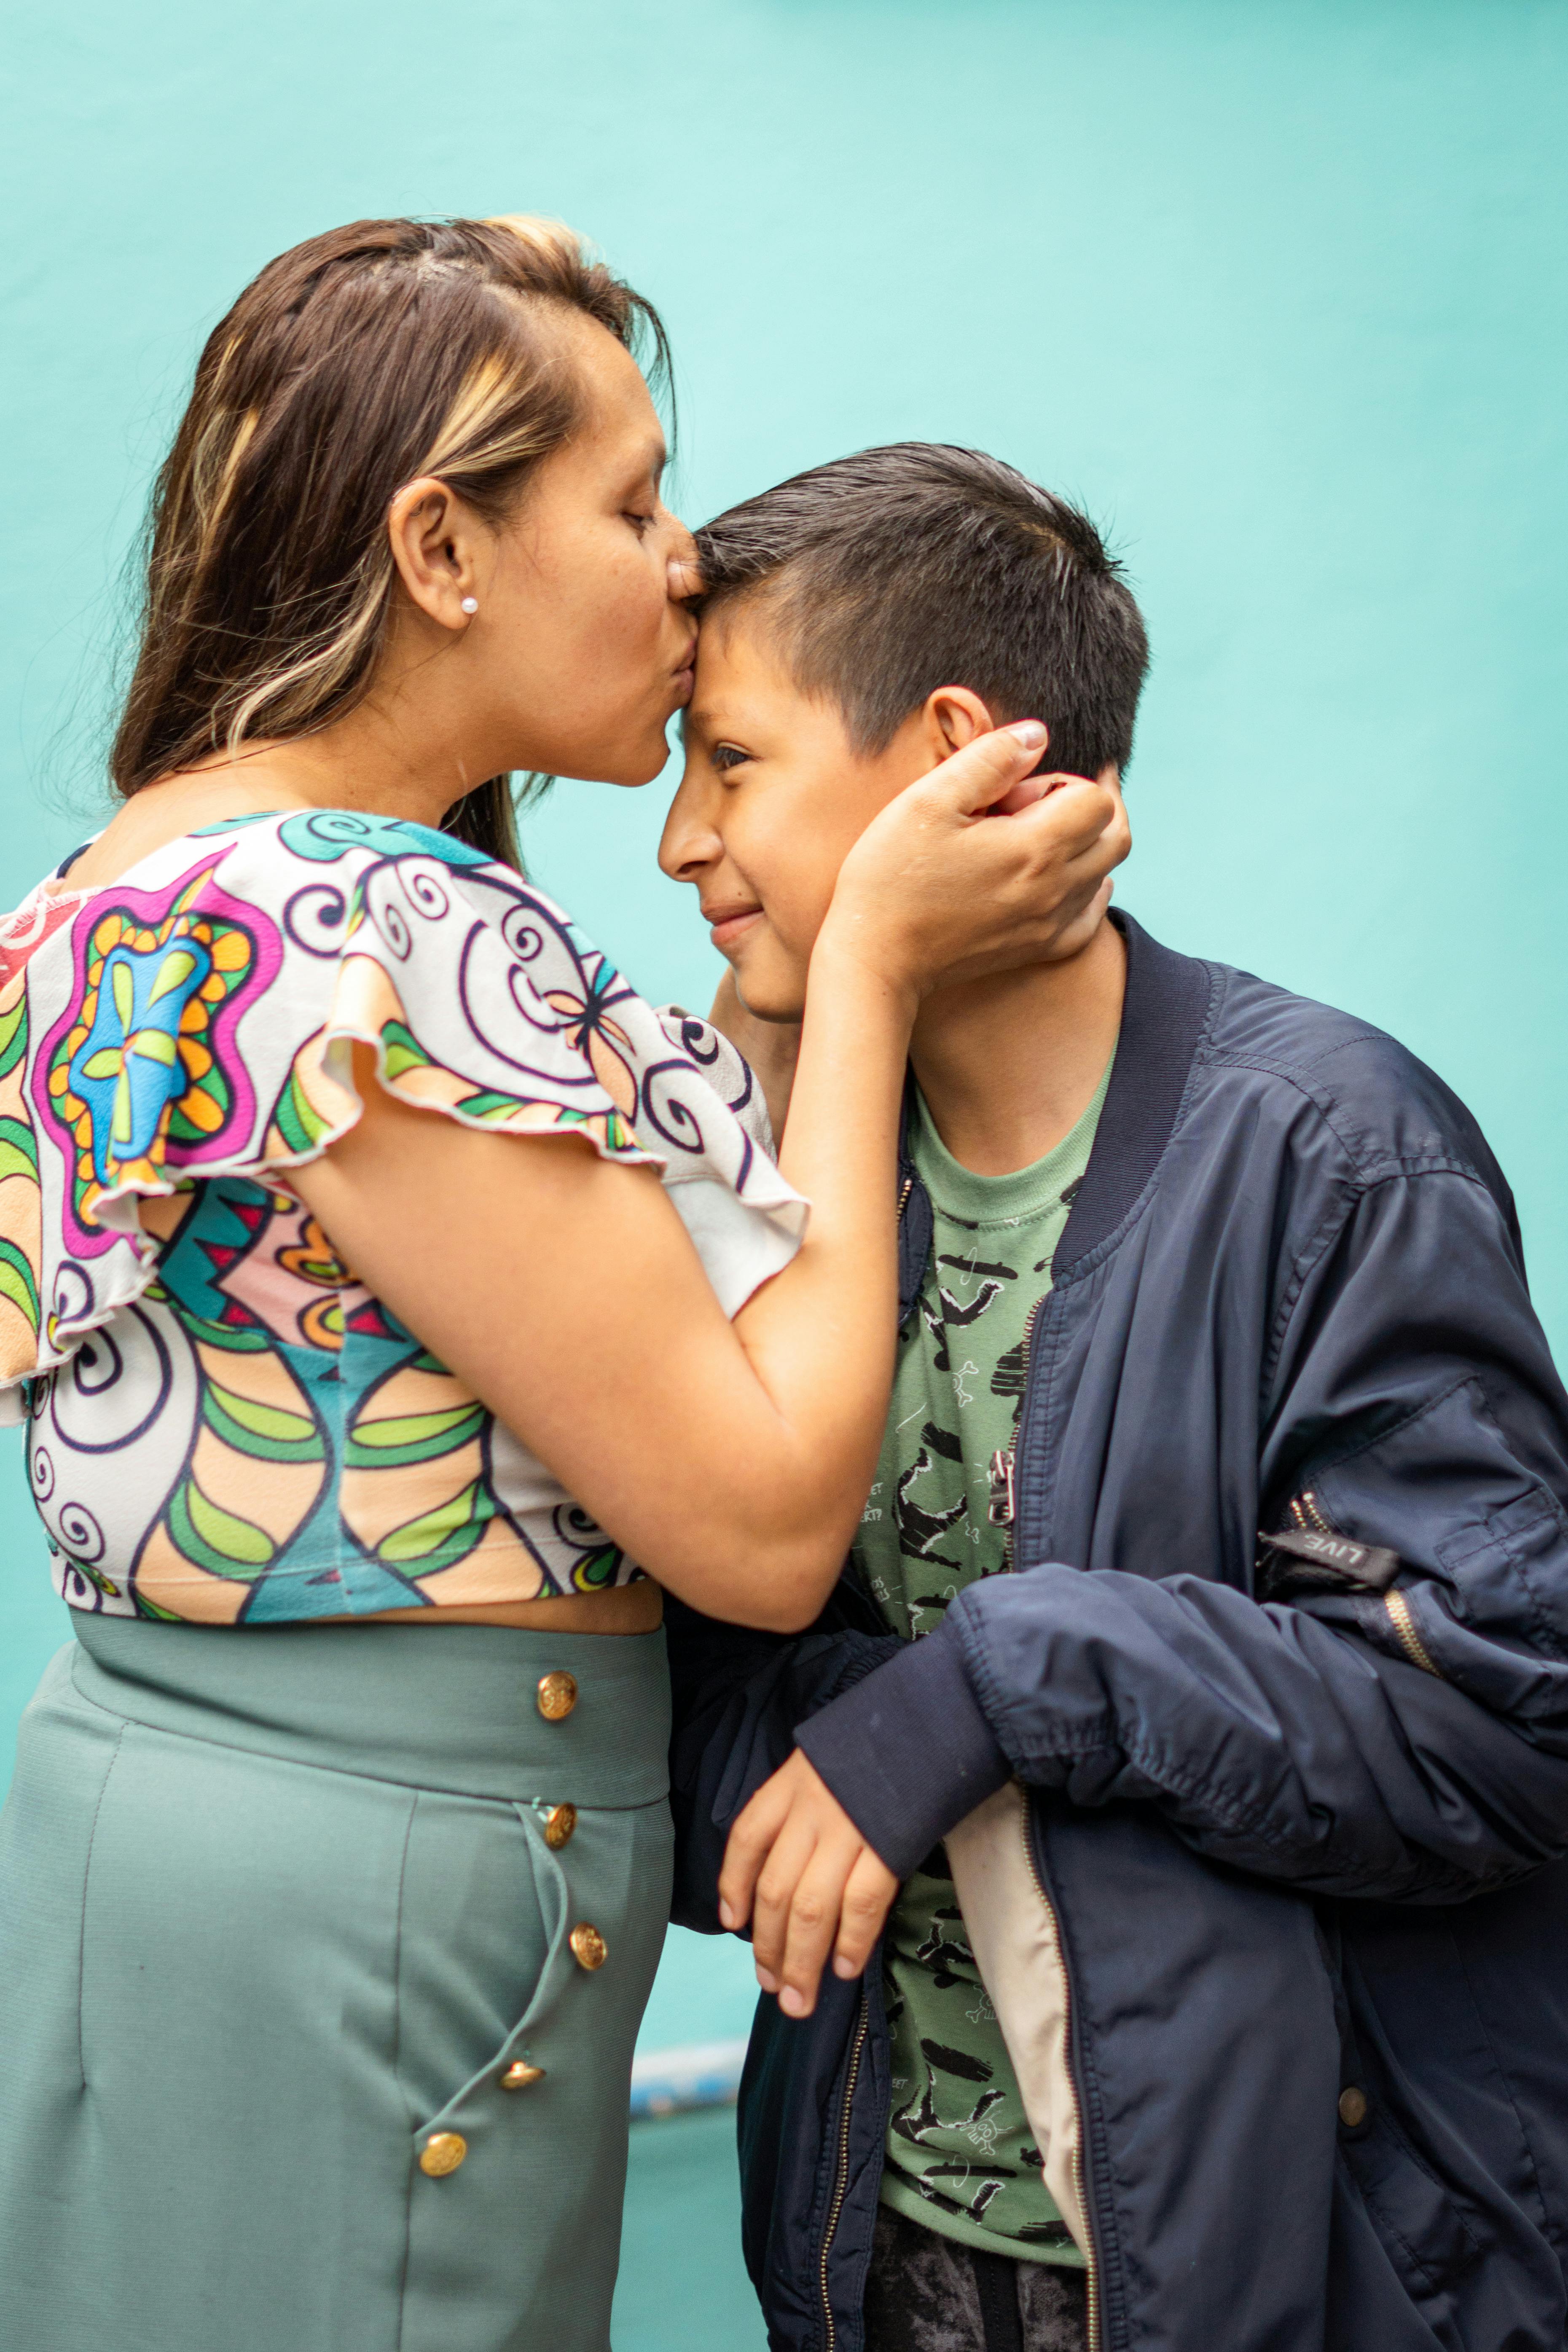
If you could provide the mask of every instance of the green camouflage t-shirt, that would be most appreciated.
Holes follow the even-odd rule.
[[[952,1159],[918,1099],[910,1126],[910,1155],[932,1202],[934,1238],[916,1310],[903,1328],[887,1433],[854,1551],[890,1629],[907,1639],[931,1632],[965,1585],[1008,1568],[1007,1530],[988,1521],[991,1457],[1010,1453],[1025,1390],[1032,1313],[1050,1288],[1051,1261],[1088,1163],[1110,1072],[1109,1065],[1093,1100],[1071,1133],[1044,1160],[1001,1178],[978,1177]],[[890,2029],[893,2099],[880,2193],[883,2203],[939,2233],[994,2252],[1075,2264],[1082,2261],[1047,2190],[1003,2038],[972,1954],[941,1848],[908,1881],[889,1919],[883,1971]]]

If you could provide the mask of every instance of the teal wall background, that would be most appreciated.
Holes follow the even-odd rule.
[[[1539,1302],[1557,1342],[1568,1341],[1568,1251],[1559,1178],[1568,1131],[1568,955],[1563,940],[1563,728],[1568,9],[1561,0],[471,0],[437,14],[408,0],[279,0],[217,10],[192,0],[79,0],[8,17],[0,404],[8,467],[0,555],[0,897],[8,904],[95,821],[130,541],[201,338],[242,282],[273,252],[328,223],[373,212],[545,210],[582,226],[664,308],[677,351],[683,430],[676,494],[694,519],[800,466],[866,443],[913,435],[983,444],[1086,503],[1123,546],[1147,609],[1156,656],[1129,793],[1139,840],[1121,893],[1171,943],[1237,961],[1387,1024],[1443,1071],[1476,1108],[1518,1189]],[[651,863],[666,792],[568,786],[532,825],[534,866],[649,993],[704,1003],[715,967],[689,907]],[[673,2286],[658,2267],[683,2194],[672,2141],[641,2142],[622,2352],[699,2342],[699,2305],[731,2347],[748,2340],[743,2292],[695,2251]],[[59,1626],[8,1441],[0,1465],[0,1747]],[[666,1971],[660,2032],[727,2032],[746,2006],[738,1955],[688,1951]]]

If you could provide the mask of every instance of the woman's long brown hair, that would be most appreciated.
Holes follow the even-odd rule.
[[[369,688],[393,614],[396,577],[385,523],[391,499],[406,481],[435,475],[493,520],[509,511],[534,467],[569,437],[579,417],[579,388],[550,330],[550,310],[564,304],[596,320],[630,349],[645,332],[653,346],[655,377],[668,378],[668,347],[658,314],[557,223],[524,218],[362,221],[308,240],[267,265],[213,332],[203,351],[190,403],[153,493],[139,655],[110,758],[111,779],[123,796],[223,748],[312,734],[353,708]],[[511,778],[499,775],[471,791],[447,813],[447,828],[492,856],[518,862]]]

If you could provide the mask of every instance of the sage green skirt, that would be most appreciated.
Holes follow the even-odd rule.
[[[666,1779],[668,1704],[663,1636],[559,1636],[472,1626],[319,1626],[229,1631],[85,1617],[24,1717],[16,1776],[0,1832],[0,2341],[41,2352],[605,2352],[620,2232],[631,2053],[666,1927],[671,1843]],[[544,1675],[574,1677],[576,1704],[552,1720],[538,1696]]]

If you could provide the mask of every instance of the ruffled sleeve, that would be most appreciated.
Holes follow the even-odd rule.
[[[275,1181],[326,1149],[358,1119],[353,1049],[371,1048],[381,1085],[416,1107],[491,1132],[581,1135],[606,1160],[658,1165],[729,1313],[798,1248],[807,1212],[728,1099],[733,1076],[673,1034],[558,908],[510,870],[426,828],[335,811],[236,824],[172,844],[115,886],[62,899],[35,898],[0,928],[0,1380],[12,1386],[58,1364],[152,1280],[159,1244],[142,1230],[139,1203],[218,1176]]]
[[[673,1003],[660,1007],[658,1016],[669,1038],[706,1076],[708,1082],[731,1109],[759,1150],[776,1162],[777,1146],[761,1083],[744,1055],[710,1023]]]

